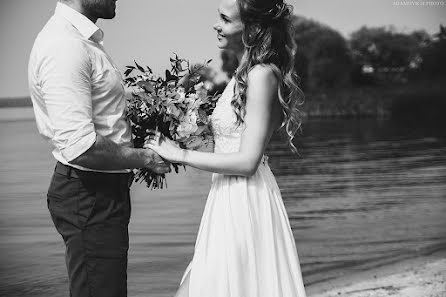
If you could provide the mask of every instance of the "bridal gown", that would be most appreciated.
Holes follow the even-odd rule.
[[[251,177],[233,176],[213,173],[212,184],[200,225],[193,258],[185,272],[181,282],[189,279],[189,297],[306,297],[295,243],[279,188],[264,156],[255,174]],[[211,117],[216,153],[228,153],[238,151],[241,139],[242,127],[236,125],[236,117],[231,105],[235,81],[232,79],[219,100]]]

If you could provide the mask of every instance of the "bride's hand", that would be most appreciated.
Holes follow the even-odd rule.
[[[163,158],[170,162],[175,163],[181,163],[183,160],[184,151],[173,141],[164,136],[160,132],[156,132],[154,135],[150,135],[145,138],[144,148],[152,149],[154,151]]]

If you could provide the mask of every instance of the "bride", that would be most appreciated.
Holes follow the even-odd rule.
[[[219,18],[214,27],[217,33],[218,45],[221,49],[232,50],[239,58],[240,66],[218,101],[211,120],[215,141],[214,153],[181,150],[176,144],[159,134],[146,140],[146,148],[152,149],[167,160],[212,172],[212,184],[197,237],[193,259],[187,268],[176,297],[306,297],[295,243],[279,188],[264,156],[264,151],[273,133],[280,129],[285,129],[292,151],[297,150],[291,142],[300,124],[297,107],[304,96],[299,88],[293,60],[295,45],[289,31],[291,7],[281,0],[222,0],[219,9]]]

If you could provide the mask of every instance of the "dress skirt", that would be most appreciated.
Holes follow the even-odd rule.
[[[195,246],[194,256],[183,277],[182,282],[189,279],[189,297],[305,297],[305,291],[297,252],[294,239],[279,188],[266,160],[259,165],[257,172],[252,177],[233,176],[218,174],[212,174],[212,184],[201,222]]]

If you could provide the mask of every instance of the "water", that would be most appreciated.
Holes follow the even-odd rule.
[[[397,124],[387,120],[309,120],[305,125],[304,134],[298,142],[300,158],[293,157],[280,142],[276,141],[269,148],[270,164],[282,190],[301,261],[305,281],[307,285],[333,277],[445,248],[446,244],[446,141],[441,127],[427,129]],[[67,281],[63,255],[64,247],[61,239],[54,229],[46,207],[46,192],[54,163],[49,146],[38,136],[30,109],[0,109],[0,223],[0,296],[68,296]],[[210,184],[210,174],[188,168],[186,173],[168,176],[168,189],[153,191],[145,189],[143,185],[135,185],[132,189],[133,214],[130,227],[131,235],[129,267],[129,296],[173,296],[183,272],[192,256],[193,245]]]

